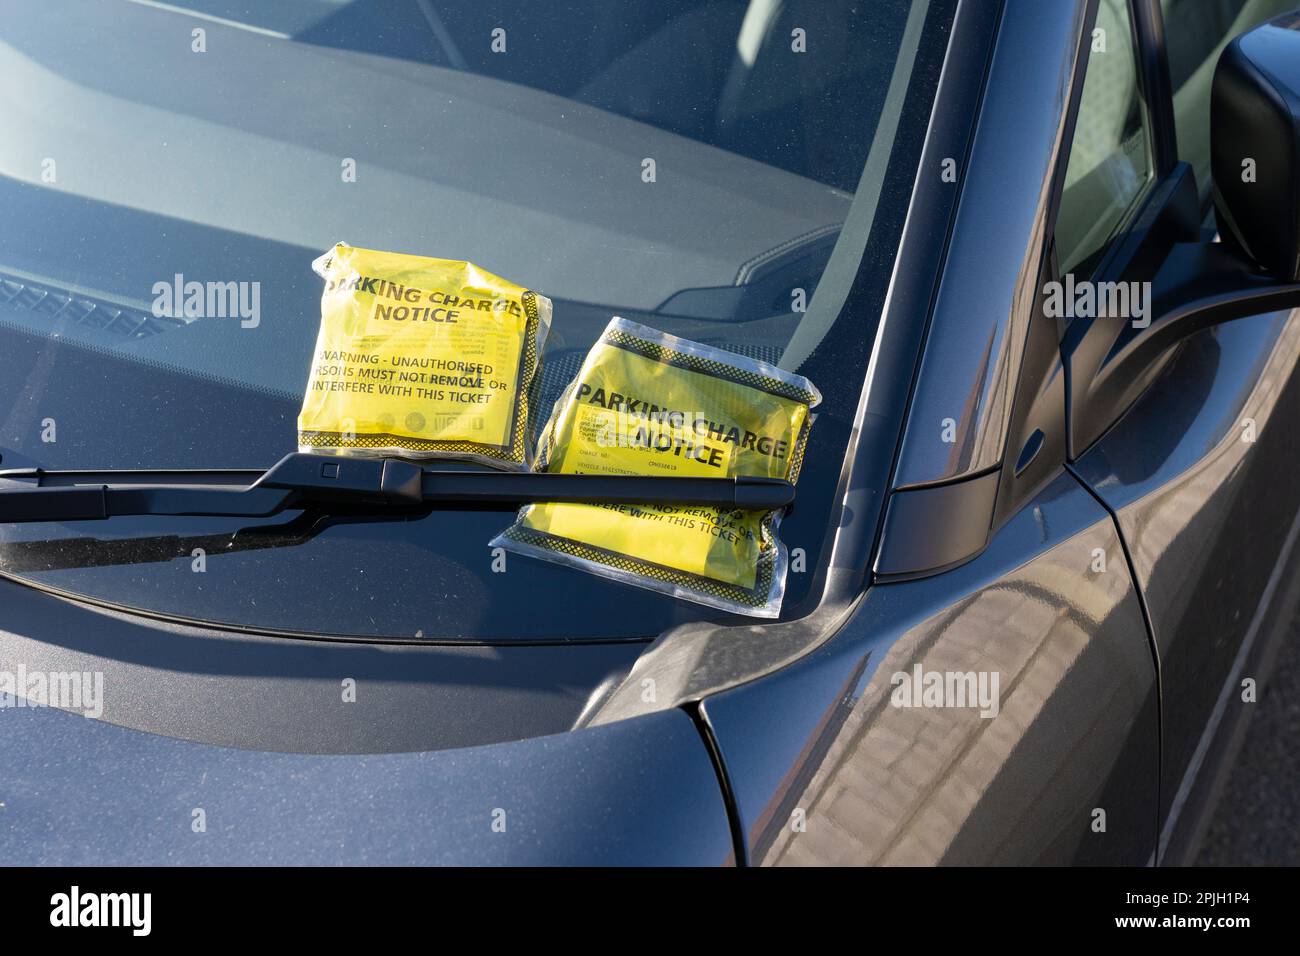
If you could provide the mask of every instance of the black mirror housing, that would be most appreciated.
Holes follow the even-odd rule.
[[[1225,48],[1216,67],[1211,96],[1211,133],[1214,198],[1221,235],[1226,243],[1238,247],[1272,276],[1288,281],[1300,281],[1300,11],[1280,16],[1238,37]]]

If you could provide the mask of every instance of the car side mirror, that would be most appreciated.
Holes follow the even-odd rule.
[[[1300,10],[1276,18],[1234,39],[1221,54],[1214,76],[1211,95],[1211,163],[1216,211],[1223,241],[1239,249],[1271,275],[1281,280],[1300,281]]]
[[[1135,276],[1152,276],[1148,316],[1136,326],[1105,319],[1070,327],[1062,342],[1062,354],[1070,369],[1069,458],[1081,455],[1121,416],[1155,378],[1174,345],[1196,332],[1234,319],[1300,307],[1300,15],[1300,11],[1275,18],[1233,40],[1220,55],[1211,92],[1211,166],[1220,242],[1197,241],[1199,211],[1190,168],[1184,162],[1163,184],[1132,231],[1143,254],[1132,260]]]

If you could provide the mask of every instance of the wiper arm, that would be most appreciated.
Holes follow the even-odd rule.
[[[795,498],[795,486],[781,479],[742,476],[727,478],[660,477],[428,470],[399,459],[358,459],[292,452],[268,470],[191,470],[49,471],[38,468],[0,470],[0,482],[29,483],[30,487],[0,487],[0,523],[87,520],[133,515],[266,517],[285,510],[322,505],[364,505],[385,508],[415,507],[427,503],[491,504],[540,502],[649,503],[768,510],[789,506]]]

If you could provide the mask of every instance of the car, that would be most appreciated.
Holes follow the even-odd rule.
[[[1300,416],[1300,14],[1279,0],[847,0],[482,3],[369,4],[11,0],[0,28],[0,209],[0,856],[9,864],[821,865],[1164,864],[1191,861],[1280,642],[1300,605],[1300,485],[1290,424]],[[614,316],[813,382],[820,394],[797,481],[757,486],[731,506],[789,501],[778,528],[785,571],[767,619],[492,546],[522,503],[552,499],[700,503],[700,486],[495,471],[486,465],[298,452],[294,429],[321,317],[313,259],[340,240],[480,265],[552,300],[535,408],[553,408]]]

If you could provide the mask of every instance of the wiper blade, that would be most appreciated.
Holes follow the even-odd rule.
[[[0,523],[89,520],[135,515],[265,517],[288,509],[335,505],[401,508],[427,504],[498,504],[538,502],[644,503],[722,507],[726,509],[771,510],[792,504],[795,496],[794,485],[781,479],[742,476],[726,478],[661,477],[429,470],[399,459],[358,459],[292,452],[268,470],[167,470],[53,471],[36,468],[0,470]]]

